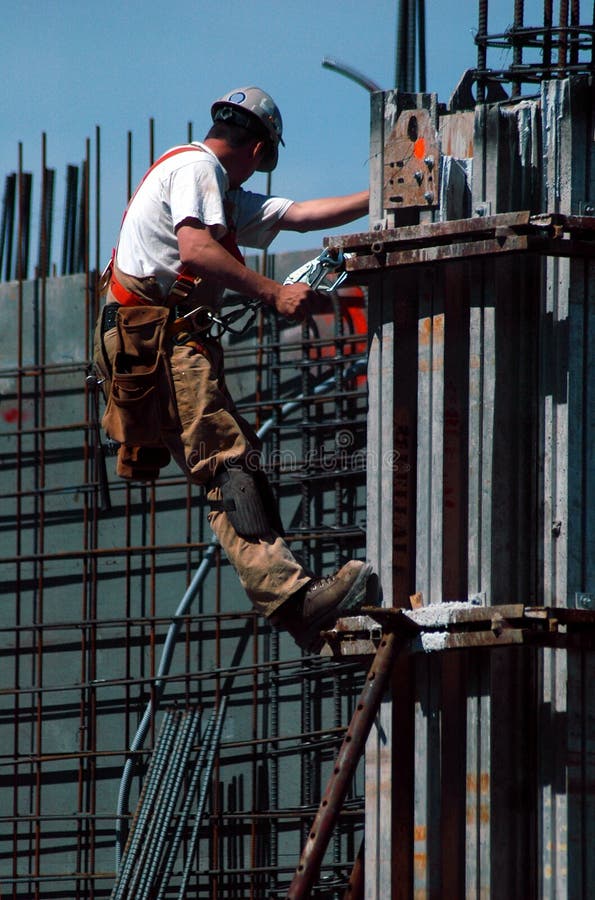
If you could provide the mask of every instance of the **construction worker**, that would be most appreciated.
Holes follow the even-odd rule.
[[[118,473],[128,478],[153,478],[172,456],[192,482],[205,487],[211,507],[209,522],[255,608],[276,626],[288,629],[302,648],[316,649],[320,628],[364,599],[370,566],[353,559],[332,576],[317,577],[303,567],[287,546],[271,490],[259,464],[259,440],[248,423],[240,416],[224,384],[222,344],[205,327],[204,309],[217,310],[225,288],[264,303],[281,315],[300,321],[316,306],[317,296],[304,284],[282,285],[246,267],[237,245],[265,249],[280,230],[304,231],[339,226],[367,213],[369,192],[298,202],[251,193],[241,187],[255,171],[270,172],[277,166],[279,145],[283,143],[281,114],[271,97],[255,86],[233,90],[211,105],[212,126],[203,141],[171,149],[152,166],[133,195],[123,218],[118,244],[101,286],[107,295],[96,333],[95,362],[108,398],[103,424],[109,435],[120,443]]]

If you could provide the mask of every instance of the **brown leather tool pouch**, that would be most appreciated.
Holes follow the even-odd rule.
[[[168,465],[172,457],[166,447],[135,447],[122,444],[118,450],[116,472],[118,476],[131,480],[140,481],[153,481],[159,476],[160,470]]]
[[[169,315],[168,308],[156,306],[140,306],[136,307],[120,307],[117,312],[116,323],[118,342],[113,362],[111,391],[101,425],[112,438],[122,444],[146,447],[163,446],[163,431],[180,430],[170,369],[166,351],[166,326]]]

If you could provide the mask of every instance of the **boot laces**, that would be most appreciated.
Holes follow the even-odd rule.
[[[333,583],[336,579],[338,573],[334,573],[326,576],[321,576],[313,581],[310,587],[310,590],[313,591],[319,590],[324,587],[328,586]]]

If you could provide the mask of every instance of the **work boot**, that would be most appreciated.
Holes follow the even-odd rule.
[[[373,567],[359,560],[351,560],[332,575],[313,579],[279,608],[273,620],[274,624],[287,630],[302,648],[313,652],[322,646],[320,631],[344,613],[362,604],[366,597],[367,583]]]

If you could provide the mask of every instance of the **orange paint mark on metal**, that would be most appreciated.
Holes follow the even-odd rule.
[[[426,154],[426,145],[425,138],[421,137],[414,142],[413,151],[414,155],[416,159],[423,159]]]
[[[424,825],[416,825],[414,828],[414,841],[425,841],[427,834],[427,827]]]
[[[490,788],[490,775],[486,771],[479,774],[479,782],[475,773],[468,773],[466,777],[466,782],[467,790],[473,792],[477,791],[479,783],[479,786],[480,793],[487,794]]]
[[[419,344],[424,345],[429,344],[432,330],[432,321],[430,317],[427,317],[420,320],[418,326],[418,334]]]
[[[414,868],[418,873],[425,872],[427,868],[427,854],[423,853],[414,853],[413,860],[414,858]]]
[[[431,371],[438,372],[442,372],[444,365],[444,360],[442,355],[436,355],[432,357],[432,365],[430,366],[429,360],[421,357],[418,361],[418,371],[424,373]]]
[[[474,826],[477,821],[477,813],[479,810],[479,822],[484,825],[490,823],[490,807],[488,803],[483,803],[478,806],[474,805],[468,805],[466,808],[466,824],[469,826]]]

